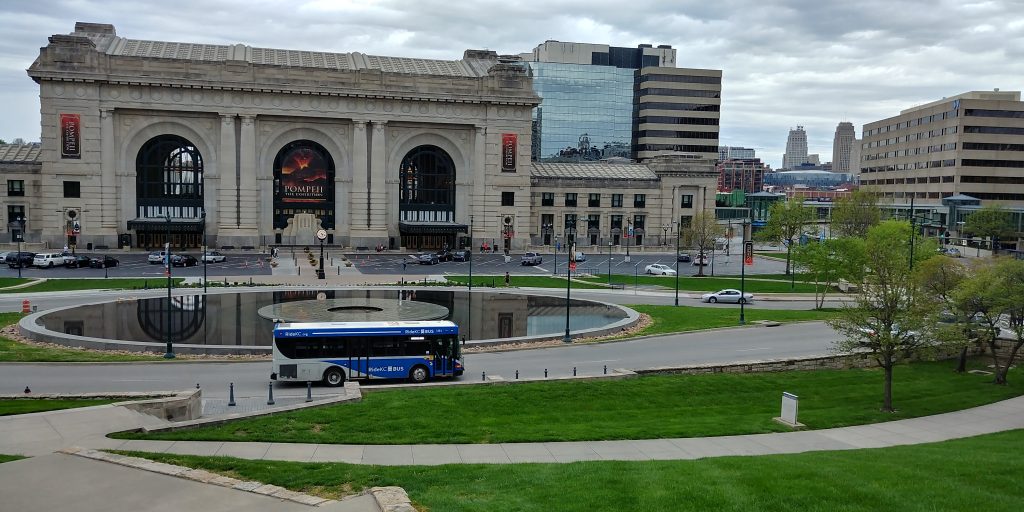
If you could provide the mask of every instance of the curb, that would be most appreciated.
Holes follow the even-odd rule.
[[[157,462],[142,458],[119,455],[96,450],[73,447],[68,447],[57,452],[65,454],[114,464],[155,473],[238,490],[272,497],[314,507],[334,505],[337,501],[291,491],[281,487],[254,481],[244,481],[197,469]],[[403,489],[401,494],[405,494]]]

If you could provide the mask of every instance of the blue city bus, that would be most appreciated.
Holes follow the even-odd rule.
[[[274,327],[272,380],[287,381],[321,381],[330,386],[340,386],[348,379],[408,379],[413,382],[425,382],[433,378],[460,376],[464,371],[458,337],[458,326],[451,321],[401,321],[397,322],[357,322],[279,323]]]

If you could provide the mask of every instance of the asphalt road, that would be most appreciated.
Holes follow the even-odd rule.
[[[654,337],[606,344],[570,345],[538,349],[466,355],[467,373],[462,380],[479,380],[482,372],[512,380],[519,369],[521,378],[540,378],[547,367],[550,377],[571,375],[574,366],[578,375],[599,375],[605,367],[630,369],[706,363],[723,363],[827,354],[830,346],[839,336],[821,322],[770,327],[750,327]],[[20,393],[27,385],[35,393],[80,392],[158,391],[189,389],[200,384],[206,397],[227,397],[229,383],[235,383],[236,398],[267,396],[271,365],[268,361],[223,363],[182,362],[139,364],[0,364],[0,393]],[[306,386],[299,384],[275,384],[275,396],[303,396]],[[314,394],[329,394],[331,389],[314,385]]]
[[[28,267],[21,269],[21,277],[36,278],[100,278],[104,277],[161,278],[165,277],[163,265],[151,264],[147,261],[148,253],[109,253],[120,261],[117,266],[106,269],[86,268],[67,268],[63,267],[43,268]],[[220,263],[207,263],[207,276],[234,276],[267,275],[271,274],[271,268],[264,260],[267,256],[252,252],[227,253],[227,259]],[[201,261],[194,267],[173,267],[172,277],[199,277],[203,275],[203,265]],[[0,263],[0,277],[18,277],[19,273],[18,268],[10,268],[6,265]],[[105,253],[78,251],[77,255],[84,255],[92,257],[102,257]],[[199,257],[199,251],[181,253]]]

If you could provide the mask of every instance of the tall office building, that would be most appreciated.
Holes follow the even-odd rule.
[[[676,68],[676,51],[669,46],[640,45],[635,49],[596,44],[547,41],[522,56],[533,72],[534,91],[542,98],[542,104],[533,110],[533,159],[538,160],[593,160],[612,157],[626,157],[643,160],[662,154],[689,153],[713,160],[717,157],[718,129],[722,71]]]
[[[1019,91],[995,91],[968,92],[905,110],[896,116],[863,125],[861,185],[897,202],[907,201],[911,198],[924,199],[938,199],[961,194],[971,196],[984,202],[994,201],[1014,206],[1024,205],[1024,106]]]
[[[834,172],[851,172],[851,153],[856,135],[855,129],[852,123],[844,121],[839,123],[834,136],[833,145],[832,168]]]
[[[719,146],[719,160],[722,161],[729,159],[752,159],[756,158],[755,151],[754,149],[735,146]]]
[[[802,126],[798,126],[794,129],[791,129],[787,138],[786,151],[783,157],[782,169],[792,169],[798,166],[809,162],[808,157],[807,135]]]
[[[855,176],[859,176],[861,168],[862,140],[855,138],[852,143],[850,154],[850,172]]]

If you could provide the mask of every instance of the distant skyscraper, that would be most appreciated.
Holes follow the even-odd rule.
[[[754,149],[732,146],[719,146],[719,160],[722,161],[729,159],[752,159],[756,158]]]
[[[791,129],[788,136],[785,155],[784,154],[782,167],[788,169],[795,167],[808,162],[808,156],[807,135],[802,126],[797,126],[796,129]]]
[[[852,123],[843,121],[838,124],[834,137],[832,163],[833,172],[851,172],[852,168],[851,163],[851,154],[854,141],[856,137],[856,132]]]
[[[859,176],[861,167],[862,143],[862,139],[854,139],[850,154],[850,172],[856,176]]]

